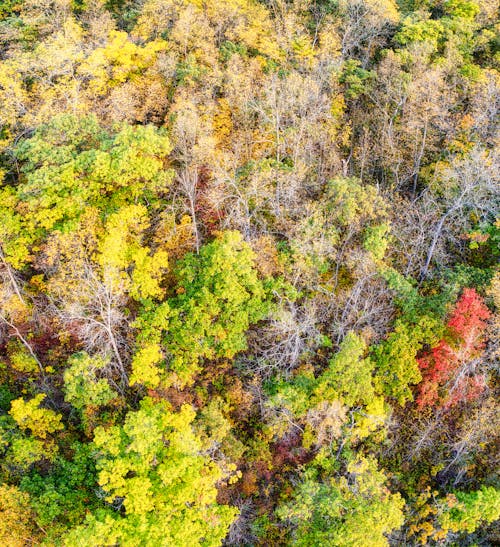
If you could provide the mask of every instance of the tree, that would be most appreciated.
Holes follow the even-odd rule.
[[[29,495],[21,491],[16,487],[2,484],[0,486],[0,540],[6,545],[10,547],[22,547],[31,542],[37,540],[37,533],[34,526],[34,516],[31,508]]]
[[[18,159],[22,161],[25,178],[14,188],[8,186],[2,189],[2,196],[8,205],[2,207],[2,214],[14,224],[6,237],[9,245],[3,249],[7,260],[18,267],[29,261],[30,246],[43,240],[49,231],[56,229],[67,230],[74,226],[88,207],[95,207],[102,213],[115,211],[120,207],[137,201],[156,200],[168,190],[172,174],[166,167],[167,156],[171,149],[168,137],[152,126],[123,126],[116,135],[109,135],[92,116],[81,119],[70,116],[58,116],[49,123],[38,128],[33,137],[20,143],[15,152]]]
[[[295,490],[290,501],[281,505],[277,511],[280,519],[287,520],[295,524],[291,545],[307,546],[335,545],[339,547],[354,547],[361,544],[373,547],[381,547],[389,545],[386,535],[400,527],[404,519],[402,511],[404,503],[399,494],[391,494],[385,485],[386,477],[373,459],[359,457],[347,465],[346,476],[334,478],[321,471],[321,459],[318,458],[317,467],[311,466],[304,474],[302,481]]]
[[[299,371],[292,380],[278,382],[267,406],[275,415],[275,427],[286,420],[284,424],[286,430],[293,426],[302,432],[305,444],[310,445],[314,439],[318,445],[318,438],[329,439],[331,445],[334,437],[339,438],[343,435],[352,441],[366,437],[379,428],[386,418],[386,410],[383,399],[375,389],[373,373],[375,364],[367,355],[367,346],[361,337],[350,331],[341,343],[338,351],[329,362],[328,367],[315,378],[310,370]],[[350,430],[342,431],[350,408]],[[330,429],[330,435],[325,434],[325,429]],[[305,424],[305,430],[298,424]]]
[[[20,488],[23,494],[29,495],[30,510],[33,515],[33,520],[36,525],[44,534],[43,544],[58,544],[69,529],[80,524],[88,513],[99,509],[103,505],[101,493],[98,488],[95,464],[92,454],[92,444],[73,441],[70,446],[66,448],[65,453],[58,454],[49,469],[46,465],[24,474],[20,482]]]
[[[380,46],[391,32],[391,27],[399,22],[399,13],[396,3],[391,0],[380,2],[369,0],[357,0],[353,2],[343,1],[339,3],[339,10],[342,17],[341,22],[342,54],[344,58],[359,56],[364,66],[366,66],[375,49]]]
[[[481,522],[492,523],[500,517],[500,492],[492,486],[483,486],[480,490],[469,492],[456,492],[450,495],[451,498],[448,510],[444,511],[439,520],[441,526],[445,529],[456,533],[463,531],[470,533],[474,532],[479,526]]]
[[[412,328],[400,320],[386,339],[373,349],[373,358],[377,368],[377,382],[386,396],[396,399],[400,405],[404,405],[406,401],[414,399],[410,386],[419,383],[422,378],[418,365],[417,356],[422,346],[423,340],[418,334],[419,329]]]
[[[111,292],[127,294],[137,300],[152,298],[161,299],[164,293],[160,285],[163,272],[168,268],[168,257],[165,251],[159,250],[154,253],[143,242],[145,233],[150,227],[147,208],[142,205],[128,205],[108,216],[105,226],[105,235],[101,238],[97,260],[101,268],[101,278]]]
[[[443,196],[444,210],[433,232],[433,237],[428,249],[426,260],[421,273],[421,279],[425,279],[432,261],[437,243],[442,235],[445,225],[453,220],[457,221],[457,215],[463,217],[462,211],[467,210],[473,211],[478,218],[498,217],[499,209],[498,197],[495,197],[495,188],[498,181],[496,175],[498,164],[498,154],[494,151],[483,150],[479,147],[474,147],[465,157],[455,156],[449,166],[445,166],[441,172],[437,171],[437,178],[440,182],[440,186]]]
[[[372,380],[373,364],[369,357],[364,357],[367,350],[366,344],[360,337],[351,332],[344,338],[339,352],[332,358],[326,371],[323,372],[314,391],[314,397],[317,401],[338,399],[348,406],[352,407],[358,404],[369,404],[375,396]]]
[[[154,402],[150,397],[141,401],[140,410],[128,412],[123,425],[96,429],[94,435],[99,483],[105,493],[110,506],[87,516],[84,525],[76,528],[68,534],[64,541],[67,546],[115,544],[129,546],[145,543],[160,545],[220,545],[237,513],[236,509],[216,502],[217,492],[216,485],[223,477],[221,469],[211,461],[200,454],[201,446],[192,429],[191,424],[195,416],[194,410],[185,404],[178,413],[173,412],[165,401]]]
[[[474,360],[480,354],[483,347],[483,337],[486,324],[485,322],[491,315],[488,309],[474,289],[464,289],[447,324],[450,339],[442,339],[430,352],[419,359],[419,365],[422,371],[423,379],[418,389],[417,403],[421,408],[427,406],[448,408],[462,401],[476,398],[483,390],[485,386],[485,379],[483,375],[475,373]]]
[[[217,239],[201,248],[199,255],[189,254],[182,259],[176,269],[177,295],[157,307],[148,304],[138,322],[138,327],[142,330],[140,346],[133,362],[132,383],[143,383],[149,387],[157,387],[160,382],[182,386],[192,383],[196,374],[200,369],[201,359],[230,359],[237,353],[246,349],[246,332],[251,324],[263,319],[270,310],[271,299],[257,273],[254,254],[238,232],[222,232]],[[168,363],[167,374],[157,367],[165,357]]]
[[[69,361],[69,366],[64,370],[65,399],[76,408],[82,411],[91,406],[98,406],[105,405],[117,396],[116,392],[111,388],[108,381],[104,378],[99,378],[98,373],[108,366],[106,360],[99,357],[92,357],[85,353],[80,353],[72,356]]]
[[[15,421],[20,429],[25,431],[29,430],[33,436],[37,437],[44,440],[47,436],[65,428],[61,422],[61,416],[52,410],[39,406],[46,397],[44,394],[40,394],[28,401],[21,398],[12,401],[9,413]]]
[[[2,469],[5,474],[15,476],[20,472],[24,473],[35,464],[43,461],[50,462],[54,461],[58,451],[56,440],[57,433],[64,429],[61,415],[50,409],[40,406],[46,397],[46,394],[39,394],[27,401],[22,398],[12,400],[9,415],[0,417],[0,447],[4,453]]]

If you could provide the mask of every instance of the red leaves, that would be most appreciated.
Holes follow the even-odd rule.
[[[463,339],[466,345],[470,345],[475,343],[481,335],[485,327],[485,322],[491,315],[481,298],[474,289],[464,289],[461,298],[457,303],[454,311],[447,325],[453,333]]]
[[[420,408],[427,406],[449,408],[462,401],[468,401],[477,398],[484,389],[486,384],[484,375],[474,373],[474,359],[479,356],[484,344],[483,336],[486,325],[485,321],[490,317],[490,312],[474,289],[464,289],[461,297],[456,304],[452,314],[447,324],[449,331],[449,337],[443,339],[427,354],[418,360],[423,379],[419,387],[417,403]]]

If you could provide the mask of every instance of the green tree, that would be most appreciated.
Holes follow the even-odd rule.
[[[167,191],[173,174],[167,168],[167,157],[171,149],[169,140],[165,133],[151,126],[122,126],[114,136],[100,126],[96,118],[92,116],[80,119],[70,115],[62,115],[39,127],[32,138],[23,141],[15,148],[15,155],[22,163],[23,176],[17,187],[7,186],[1,190],[2,204],[0,214],[4,221],[2,241],[7,260],[18,268],[28,260],[31,245],[38,243],[52,230],[71,230],[88,207],[94,206],[103,214],[116,211],[120,207],[140,201],[154,202]]]
[[[270,408],[281,408],[293,418],[306,423],[306,444],[310,444],[311,429],[320,433],[330,418],[336,425],[336,437],[340,436],[340,428],[345,420],[346,409],[351,408],[353,421],[348,435],[353,439],[366,437],[381,426],[386,418],[387,409],[374,381],[374,361],[367,355],[368,347],[361,337],[350,331],[342,342],[337,353],[331,359],[327,368],[315,378],[312,373],[298,375],[290,381],[280,381],[276,387],[276,393],[271,396],[269,404]]]
[[[283,504],[277,510],[278,517],[295,525],[291,545],[319,547],[325,545],[334,545],[338,547],[357,547],[362,544],[371,547],[381,547],[389,545],[386,535],[402,526],[404,518],[402,510],[404,503],[399,493],[392,495],[385,485],[387,480],[385,474],[379,470],[375,459],[358,457],[348,464],[346,475],[337,478],[331,477],[321,471],[321,465],[326,464],[319,457],[316,464],[306,469],[301,483],[295,488],[291,501]]]
[[[84,352],[73,355],[68,362],[68,366],[65,370],[63,376],[64,380],[65,398],[72,405],[79,410],[83,410],[89,406],[98,406],[105,405],[118,395],[110,386],[107,380],[98,376],[109,364],[108,360],[98,356],[91,356]]]
[[[259,279],[253,251],[238,232],[223,232],[212,242],[202,247],[199,254],[189,254],[181,260],[175,272],[177,283],[177,295],[159,306],[149,305],[138,322],[141,343],[133,362],[132,383],[142,383],[150,387],[157,387],[162,376],[168,384],[183,386],[192,382],[201,365],[201,359],[229,359],[247,347],[245,334],[251,324],[263,319],[269,311],[271,302],[263,281]],[[169,380],[156,367],[164,359],[168,360]]]
[[[170,546],[220,545],[237,513],[237,509],[224,505],[219,505],[216,500],[217,492],[216,485],[223,477],[222,471],[216,464],[200,454],[201,446],[191,427],[196,412],[187,404],[177,413],[171,411],[165,401],[154,402],[150,397],[141,401],[140,410],[128,412],[123,425],[96,429],[94,438],[99,482],[111,507],[88,516],[84,525],[72,530],[64,540],[69,547],[82,545],[97,546],[119,544],[124,546],[147,545]]]
[[[454,532],[465,532],[472,533],[483,523],[492,523],[500,517],[500,491],[494,487],[488,486],[484,486],[478,490],[470,492],[456,492],[452,495],[452,502],[448,504],[447,510],[443,512],[439,519],[440,525],[445,529]]]

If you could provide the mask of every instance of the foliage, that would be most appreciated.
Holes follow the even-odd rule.
[[[75,407],[80,410],[90,407],[105,405],[117,396],[105,378],[99,378],[98,374],[110,364],[106,360],[97,356],[92,357],[85,353],[74,354],[69,361],[69,365],[64,372],[65,394],[65,399]]]
[[[93,116],[81,119],[66,114],[55,118],[49,123],[38,128],[33,137],[19,144],[14,152],[19,160],[25,160],[23,182],[14,188],[7,187],[2,190],[2,216],[5,220],[6,232],[2,239],[5,253],[14,266],[20,267],[29,257],[29,246],[39,241],[47,231],[56,228],[64,231],[70,229],[89,205],[95,206],[104,212],[112,212],[121,206],[140,200],[153,199],[167,190],[172,175],[165,168],[166,157],[171,149],[168,137],[152,126],[122,127],[116,135],[111,136],[101,127]]]
[[[0,540],[6,545],[14,547],[21,547],[27,543],[25,542],[36,535],[34,530],[33,515],[29,504],[30,498],[26,493],[22,492],[16,487],[3,484],[0,487]]]
[[[490,312],[474,289],[464,289],[462,295],[456,304],[447,325],[449,333],[449,339],[443,339],[426,355],[419,359],[419,365],[423,373],[423,380],[419,388],[419,395],[416,401],[420,407],[429,406],[439,406],[448,408],[464,400],[474,399],[481,393],[485,386],[483,375],[466,370],[467,364],[480,353],[483,346],[483,334],[485,327],[485,322],[490,316]]]
[[[328,477],[321,481],[321,472],[314,466],[305,471],[303,480],[294,492],[292,500],[278,509],[280,519],[288,520],[296,524],[292,545],[311,545],[318,546],[326,543],[345,547],[358,545],[383,546],[389,544],[385,535],[401,526],[403,522],[402,510],[404,503],[399,494],[391,494],[385,486],[386,478],[383,472],[378,470],[375,460],[360,457],[347,465],[347,477],[336,479]]]
[[[218,239],[202,248],[199,255],[189,254],[176,267],[177,295],[156,308],[147,308],[139,323],[143,339],[148,342],[140,349],[134,360],[133,381],[153,387],[157,387],[159,376],[153,369],[162,356],[157,344],[161,342],[167,357],[170,371],[175,375],[167,381],[182,385],[192,382],[195,375],[200,369],[201,359],[232,358],[236,353],[246,349],[245,333],[251,324],[263,319],[270,309],[270,300],[263,282],[259,278],[254,264],[255,256],[238,232],[224,232]]]
[[[329,362],[329,366],[316,378],[310,374],[299,374],[291,381],[277,383],[275,394],[271,398],[271,407],[283,408],[290,412],[292,416],[306,421],[306,438],[316,430],[316,436],[323,436],[325,427],[333,427],[334,437],[341,437],[341,428],[345,420],[346,408],[352,408],[349,436],[353,439],[366,437],[383,423],[386,416],[383,400],[375,390],[373,374],[374,364],[370,358],[366,357],[367,347],[362,338],[350,331],[343,341],[338,351]]]
[[[70,532],[65,541],[67,545],[114,543],[118,542],[122,545],[132,545],[142,542],[153,542],[157,544],[196,545],[219,545],[236,514],[236,510],[216,502],[217,491],[215,485],[222,477],[222,471],[217,465],[199,454],[201,446],[193,433],[191,424],[195,416],[194,410],[186,405],[177,413],[171,411],[165,402],[155,403],[152,399],[144,398],[139,410],[127,413],[123,426],[95,429],[94,443],[97,453],[98,482],[106,493],[106,498],[116,509],[123,508],[123,514],[108,509],[87,517],[85,525]]]
[[[497,450],[498,335],[500,324],[498,107],[499,103],[498,2],[491,0],[0,0],[0,540],[1,545],[99,546],[228,545],[490,545],[499,542],[492,522],[498,517]]]
[[[17,424],[21,430],[30,430],[31,434],[41,439],[46,439],[48,435],[52,434],[57,431],[63,429],[61,422],[61,416],[52,410],[39,406],[46,397],[44,394],[40,394],[28,401],[21,398],[12,401],[9,413]]]
[[[500,495],[498,490],[492,487],[483,486],[480,490],[471,492],[457,492],[451,495],[455,498],[449,510],[444,512],[440,518],[440,522],[441,526],[454,532],[466,531],[470,533],[474,532],[478,527],[481,522],[491,523],[498,519],[500,515]]]

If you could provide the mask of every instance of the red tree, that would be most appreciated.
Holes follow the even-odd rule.
[[[480,355],[484,345],[484,333],[486,326],[486,321],[490,316],[490,312],[474,289],[464,289],[461,297],[456,304],[452,314],[447,324],[448,330],[448,336],[439,341],[437,345],[427,354],[418,360],[423,379],[419,386],[418,391],[417,403],[419,407],[432,406],[451,407],[461,401],[473,400],[482,392],[486,385],[484,375],[475,373],[475,359]]]

